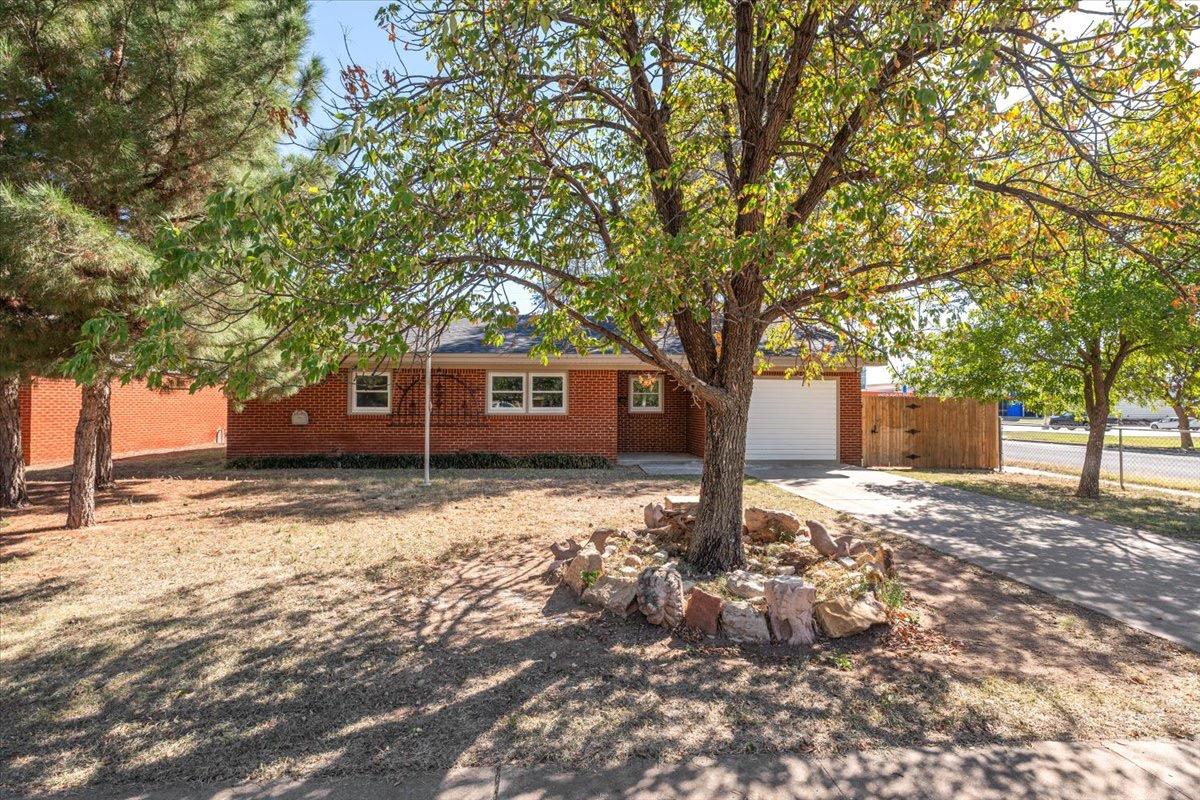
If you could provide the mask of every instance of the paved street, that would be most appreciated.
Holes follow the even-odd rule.
[[[1124,465],[1126,479],[1133,481],[1139,479],[1167,478],[1186,481],[1194,478],[1194,488],[1200,490],[1200,451],[1191,455],[1179,453],[1159,453],[1143,450],[1129,450],[1125,452]],[[1033,442],[1005,439],[1002,445],[1005,463],[1018,462],[1079,470],[1083,460],[1084,445]],[[1116,450],[1106,449],[1103,456],[1102,469],[1115,475],[1119,468],[1119,455]]]

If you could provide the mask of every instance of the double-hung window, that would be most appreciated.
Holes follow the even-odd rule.
[[[531,412],[540,413],[561,412],[566,410],[566,379],[564,374],[531,374],[530,379],[530,399],[529,406]]]
[[[630,376],[629,399],[629,410],[633,413],[661,412],[663,407],[662,402],[663,376],[653,374],[642,374]]]
[[[521,373],[493,372],[488,374],[487,411],[494,414],[549,413],[566,413],[567,401],[567,377],[565,373]]]
[[[354,414],[386,414],[391,412],[391,372],[383,373],[354,372],[352,378],[350,397],[350,412]]]
[[[494,413],[523,413],[525,409],[525,400],[526,376],[522,373],[491,373],[489,377],[488,396],[488,411]]]

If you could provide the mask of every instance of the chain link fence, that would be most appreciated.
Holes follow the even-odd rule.
[[[1147,425],[1110,426],[1106,435],[1101,472],[1101,479],[1131,486],[1139,485],[1200,492],[1200,430],[1192,430],[1189,437],[1177,429],[1153,429]],[[1006,467],[1021,467],[1078,476],[1082,470],[1087,434],[1086,428],[1050,428],[1034,424],[1002,421],[1001,463]]]

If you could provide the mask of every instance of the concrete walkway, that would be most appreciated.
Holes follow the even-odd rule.
[[[1055,595],[1200,652],[1200,545],[1167,537],[908,478],[895,473],[829,465],[760,463],[749,465],[746,472],[793,493]]]
[[[724,800],[735,798],[750,800],[1057,800],[1200,800],[1200,743],[1183,741],[1131,741],[1091,743],[1044,743],[1015,747],[994,746],[964,749],[926,748],[871,751],[834,758],[755,756],[720,759],[698,759],[672,764],[638,762],[603,772],[568,772],[551,768],[469,768],[418,776],[295,780],[203,787],[101,789],[70,796],[104,800],[502,800]],[[0,793],[5,800],[21,796]]]

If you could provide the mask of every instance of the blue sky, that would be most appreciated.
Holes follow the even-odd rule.
[[[334,91],[338,91],[338,74],[341,68],[352,60],[370,71],[385,67],[395,67],[398,57],[393,44],[387,40],[387,35],[376,26],[375,17],[376,11],[385,4],[379,0],[312,0],[309,15],[311,35],[307,52],[319,56],[326,66],[327,83]]]

